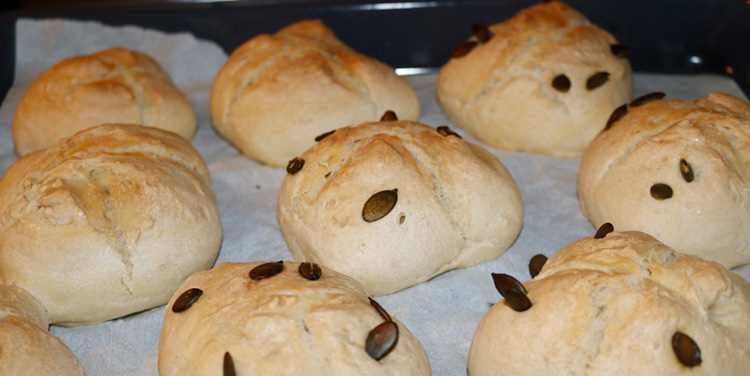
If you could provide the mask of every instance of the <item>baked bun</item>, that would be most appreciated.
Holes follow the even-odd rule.
[[[592,24],[581,14],[559,1],[551,1],[523,10],[507,21],[486,28],[475,24],[475,35],[465,44],[455,50],[453,56],[440,70],[437,85],[437,97],[442,110],[453,122],[490,146],[511,150],[536,153],[559,157],[579,157],[591,139],[603,128],[610,113],[618,106],[630,100],[633,94],[633,80],[626,47],[619,45],[612,35]]]
[[[49,312],[50,323],[69,326],[103,321],[164,304],[183,280],[197,271],[211,267],[219,251],[222,237],[221,225],[208,170],[201,157],[188,141],[173,133],[145,126],[108,124],[87,129],[46,149],[23,157],[10,167],[0,181],[0,280],[23,288],[37,298]]]
[[[15,286],[8,286],[0,284],[0,375],[49,375],[72,376],[85,375],[85,372],[75,356],[61,340],[46,330],[48,325],[47,313],[42,305],[32,296],[24,290]]]
[[[105,123],[130,123],[148,125],[174,132],[189,140],[195,132],[197,124],[195,113],[189,100],[174,85],[169,76],[154,59],[142,53],[122,48],[114,48],[83,56],[71,57],[56,64],[43,73],[29,88],[19,103],[13,120],[12,131],[16,152],[20,156],[49,147],[60,139],[67,137],[87,128]]]
[[[437,129],[409,121],[383,121],[342,128],[329,135],[292,162],[280,189],[278,200],[278,218],[285,240],[296,260],[320,263],[355,278],[373,295],[389,294],[420,283],[449,270],[466,267],[497,258],[513,244],[523,225],[523,205],[520,192],[510,174],[497,158],[481,147],[465,141],[445,127]],[[300,169],[295,167],[294,161],[305,164]]]
[[[482,319],[475,333],[468,357],[468,374],[472,376],[493,375],[608,375],[745,375],[750,365],[750,283],[716,263],[703,260],[695,256],[679,254],[650,236],[640,232],[612,232],[601,238],[602,234],[574,242],[550,257],[539,275],[524,284],[531,307],[524,311],[517,311],[524,296],[508,277],[494,276],[499,291],[504,290],[506,299],[492,307]]]
[[[363,287],[351,278],[318,265],[280,262],[223,263],[210,270],[197,273],[179,287],[167,307],[159,343],[159,375],[220,375],[223,369],[225,375],[373,375],[431,375],[430,366],[426,353],[416,338],[399,322],[368,297]]]
[[[717,93],[689,102],[678,100],[658,100],[664,94],[656,93],[642,97],[618,111],[620,119],[615,115],[610,128],[595,138],[583,156],[578,177],[578,194],[583,214],[596,226],[609,221],[618,229],[645,231],[676,250],[718,262],[728,268],[750,263],[750,151],[750,104],[727,94]]]
[[[357,53],[343,43],[319,20],[305,20],[286,27],[274,35],[264,34],[256,36],[236,49],[216,76],[210,99],[211,119],[218,132],[247,156],[268,165],[280,167],[312,146],[315,135],[341,127],[368,121],[376,121],[387,110],[393,110],[404,120],[419,120],[420,107],[417,95],[405,78],[396,75],[394,69],[378,61]]]

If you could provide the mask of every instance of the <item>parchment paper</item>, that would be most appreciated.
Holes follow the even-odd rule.
[[[197,112],[199,123],[198,132],[192,141],[209,166],[223,224],[224,240],[217,262],[245,262],[265,260],[292,260],[276,221],[277,193],[286,171],[262,165],[243,156],[216,134],[210,124],[207,105],[213,78],[228,56],[213,42],[198,40],[187,33],[169,34],[137,27],[112,27],[96,23],[59,20],[19,20],[17,24],[16,76],[14,85],[0,108],[0,164],[1,173],[16,160],[11,137],[12,117],[18,102],[28,86],[48,67],[67,57],[91,53],[105,48],[121,46],[142,51],[154,57],[171,76],[178,87],[190,98]],[[550,255],[571,242],[594,233],[596,229],[581,215],[576,194],[576,178],[580,159],[560,159],[524,153],[502,151],[486,147],[506,165],[521,190],[525,206],[525,223],[520,236],[512,247],[499,258],[471,268],[451,271],[423,284],[376,299],[410,329],[426,349],[435,375],[465,375],[467,355],[475,329],[483,315],[500,297],[492,283],[490,272],[508,273],[523,281],[530,279],[527,267],[529,259],[537,253]],[[163,306],[126,317],[99,324],[73,328],[51,327],[51,332],[62,338],[80,360],[89,375],[157,375],[157,348],[164,310]],[[718,76],[676,76],[636,74],[636,96],[655,91],[663,91],[671,98],[694,99],[715,91],[723,91],[747,99],[731,79]],[[423,108],[421,122],[432,126],[449,125],[467,140],[481,144],[448,121],[437,104],[434,94],[436,74],[407,77],[418,92]],[[734,270],[750,280],[750,266]]]

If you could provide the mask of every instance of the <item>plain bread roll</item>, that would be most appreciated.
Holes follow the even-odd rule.
[[[11,166],[0,181],[0,281],[24,288],[41,302],[49,313],[50,324],[79,325],[111,319],[164,304],[180,283],[195,272],[211,267],[219,251],[222,237],[221,224],[208,170],[201,157],[188,141],[173,133],[145,126],[107,124],[87,129],[46,149],[25,156]]]

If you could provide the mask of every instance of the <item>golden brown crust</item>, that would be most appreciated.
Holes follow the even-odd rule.
[[[612,110],[631,99],[633,94],[632,72],[627,59],[615,57],[610,47],[617,42],[610,34],[592,24],[581,14],[559,1],[551,1],[523,10],[507,21],[488,27],[494,35],[487,43],[480,43],[467,55],[451,59],[441,68],[437,85],[437,96],[442,109],[453,122],[489,145],[509,150],[526,151],[560,157],[575,157],[581,154],[590,140],[603,128]],[[587,89],[587,80],[598,72],[610,73],[607,82],[592,90]],[[553,88],[552,81],[563,73],[569,80],[569,89],[564,93]]]
[[[107,124],[86,130],[49,148],[23,157],[11,166],[0,182],[0,280],[23,288],[39,299],[48,311],[51,324],[78,325],[106,320],[164,304],[178,285],[188,276],[213,264],[221,243],[221,225],[208,171],[201,157],[188,141],[173,133],[145,126]]]
[[[732,375],[745,373],[750,364],[750,283],[718,264],[675,252],[648,235],[638,232],[612,232],[602,239],[584,238],[565,247],[550,258],[539,275],[525,284],[532,307],[525,312],[515,312],[502,301],[492,307],[480,322],[473,340],[468,360],[469,376],[505,374],[522,376],[552,374],[585,375]],[[671,345],[672,336],[678,331],[690,336],[699,346],[703,360],[699,366],[688,368],[679,362]]]
[[[714,93],[707,97],[689,102],[678,100],[660,100],[629,108],[627,115],[595,138],[584,154],[578,176],[578,195],[584,215],[596,226],[609,221],[618,229],[645,231],[680,252],[697,255],[729,267],[750,263],[750,234],[746,230],[750,225],[750,146],[750,105],[728,94]],[[667,184],[672,192],[671,198],[659,200],[651,196],[650,189],[654,184]],[[684,161],[689,167],[692,180],[682,175],[680,164]]]
[[[59,338],[54,336],[46,330],[15,315],[0,318],[0,375],[49,375],[72,376],[85,376],[85,372],[75,356]]]
[[[48,314],[46,310],[39,301],[26,291],[19,287],[0,284],[0,319],[7,316],[18,316],[46,330],[49,326],[48,319]]]
[[[414,336],[399,322],[399,339],[394,349],[379,361],[372,359],[365,350],[365,341],[370,331],[385,320],[369,302],[365,290],[353,279],[324,267],[319,280],[307,280],[298,271],[300,263],[283,261],[284,269],[281,273],[262,280],[251,280],[249,272],[264,262],[249,263],[223,263],[208,271],[197,273],[180,286],[167,306],[159,344],[159,374],[163,376],[191,374],[221,374],[225,353],[230,353],[237,375],[430,375],[430,367],[425,351]],[[172,309],[177,299],[183,292],[193,288],[202,289],[202,296],[186,310],[176,313]]]
[[[394,110],[401,119],[415,120],[419,118],[420,106],[415,92],[404,78],[397,76],[392,68],[373,59],[357,53],[345,45],[319,20],[307,20],[290,25],[274,35],[264,34],[252,38],[234,51],[215,79],[210,101],[211,120],[218,132],[237,147],[244,154],[263,163],[278,167],[285,166],[288,161],[313,145],[314,136],[340,127],[378,119],[387,110]]]
[[[13,138],[17,154],[21,156],[50,146],[59,140],[89,127],[105,123],[128,123],[148,125],[174,132],[189,140],[195,132],[197,124],[195,113],[188,99],[175,87],[167,73],[150,57],[142,53],[122,48],[112,48],[89,55],[72,57],[58,63],[43,73],[27,91],[19,104],[13,122]]]
[[[74,355],[61,340],[47,331],[48,321],[47,312],[40,302],[27,292],[19,287],[0,284],[0,375],[53,375],[70,376],[85,375],[84,371]]]
[[[418,284],[451,269],[466,267],[496,258],[509,248],[520,232],[523,222],[523,205],[520,192],[509,173],[498,159],[484,149],[452,135],[444,136],[431,127],[407,121],[374,122],[338,129],[302,155],[305,164],[299,172],[287,175],[279,192],[278,219],[286,241],[296,260],[321,263],[358,279],[373,296],[387,294]],[[383,218],[369,223],[364,220],[363,211],[366,201],[377,192],[397,189],[396,206]]]

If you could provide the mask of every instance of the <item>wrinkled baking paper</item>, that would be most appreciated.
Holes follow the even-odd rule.
[[[62,59],[117,46],[139,50],[153,56],[171,76],[178,87],[187,94],[197,111],[199,126],[193,143],[209,165],[223,223],[224,241],[217,262],[245,262],[265,260],[292,260],[276,221],[276,203],[277,193],[285,173],[283,169],[267,167],[242,156],[213,130],[209,120],[208,101],[213,78],[228,56],[216,43],[196,39],[188,33],[169,34],[137,27],[110,27],[98,23],[61,20],[23,20],[17,21],[16,82],[0,108],[0,131],[7,136],[0,139],[0,172],[16,160],[10,135],[12,118],[16,105],[28,86],[46,69]],[[493,285],[490,272],[508,273],[523,281],[529,279],[527,265],[532,256],[539,253],[550,255],[571,242],[594,233],[596,229],[581,215],[576,194],[576,177],[580,159],[568,160],[488,148],[508,168],[521,190],[525,206],[525,223],[519,238],[511,248],[499,258],[468,269],[450,271],[428,282],[391,295],[378,298],[379,302],[410,329],[426,349],[435,375],[465,375],[466,361],[474,331],[483,315],[500,297]],[[52,333],[62,338],[81,361],[89,376],[108,375],[157,375],[157,347],[165,306],[100,324],[72,328],[50,327]],[[725,76],[676,76],[636,74],[636,96],[655,91],[663,91],[671,98],[693,99],[715,91],[724,91],[746,99],[736,84]],[[452,125],[442,113],[434,96],[436,74],[407,77],[418,92],[423,108],[421,122],[432,126]],[[750,266],[734,270],[750,280]],[[478,143],[459,128],[452,126],[464,139]]]

